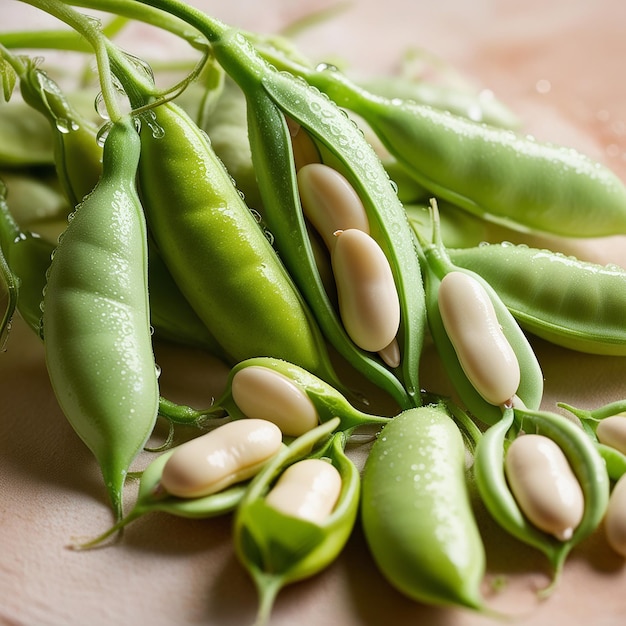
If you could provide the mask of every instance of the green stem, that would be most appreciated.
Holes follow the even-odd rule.
[[[28,31],[16,31],[0,33],[0,42],[8,49],[22,48],[33,49],[45,49],[89,53],[94,52],[92,47],[77,31],[57,30],[30,30]],[[128,22],[124,17],[115,17],[103,28],[102,33],[107,37],[111,38],[118,34]]]
[[[113,122],[123,117],[116,99],[116,90],[113,84],[106,44],[107,39],[94,21],[85,15],[81,14],[64,4],[63,0],[20,0],[20,1],[40,9],[67,24],[83,37],[93,48],[96,58],[103,97],[108,114]]]

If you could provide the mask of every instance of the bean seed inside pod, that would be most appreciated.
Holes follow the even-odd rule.
[[[609,544],[614,551],[620,555],[626,558],[626,475],[623,475],[615,484],[611,493],[604,521],[605,535]]]
[[[161,481],[162,487],[171,494],[183,498],[197,498],[215,493],[233,484],[250,478],[256,474],[266,462],[278,452],[282,445],[282,433],[276,425],[268,421],[257,419],[243,419],[225,424],[203,435],[182,444],[176,448],[164,466]]]
[[[305,459],[288,467],[266,497],[266,502],[284,514],[316,523],[322,523],[332,512],[340,495],[342,484],[342,480],[338,470],[329,462],[319,459]]]
[[[597,438],[601,443],[611,447],[626,455],[626,414],[621,413],[616,415],[607,417],[603,419],[598,423],[596,431]]]
[[[581,520],[584,512],[584,498],[581,486],[573,472],[565,455],[559,446],[549,438],[539,434],[528,434],[517,437],[509,446],[505,459],[505,472],[512,492],[520,508],[529,520],[538,528],[562,541],[570,539]]]
[[[304,166],[299,170],[297,175],[298,187],[304,213],[324,241],[329,250],[333,248],[336,242],[334,234],[337,230],[343,230],[355,228],[369,234],[369,223],[364,207],[356,191],[345,177],[333,168],[320,163],[312,163]]]
[[[272,422],[278,426],[284,435],[297,437],[315,428],[319,423],[319,418],[316,408],[306,392],[284,375],[269,368],[254,365],[237,370],[231,381],[231,391],[234,402],[243,413],[249,418],[263,419]]]
[[[510,401],[518,389],[521,377],[519,364],[515,353],[502,331],[492,302],[487,292],[478,280],[463,272],[453,271],[443,276],[438,293],[438,304],[443,324],[465,374],[479,394],[488,402],[494,405],[501,405]]]
[[[400,322],[400,310],[399,299],[390,265],[384,253],[376,241],[366,233],[356,228],[336,232],[336,243],[331,253],[331,261],[337,288],[340,315],[346,331],[356,345],[367,351],[378,352],[388,347],[396,337]]]

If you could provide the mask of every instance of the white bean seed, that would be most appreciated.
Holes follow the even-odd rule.
[[[334,169],[321,163],[312,163],[303,166],[297,173],[298,186],[304,213],[326,244],[329,250],[333,248],[336,242],[334,234],[337,230],[344,230],[354,228],[361,230],[369,234],[369,223],[364,207],[356,191],[344,176]]]
[[[322,523],[330,514],[335,506],[340,494],[342,483],[341,477],[337,469],[329,462],[319,459],[305,459],[288,467],[266,497],[266,502],[276,509],[287,515],[296,517],[316,523]]]
[[[438,293],[438,303],[443,325],[456,353],[462,368],[472,385],[485,400],[494,405],[501,405],[510,401],[518,389],[521,377],[519,364],[515,353],[501,329],[492,301],[483,286],[471,276],[463,272],[454,271],[445,275],[441,282]]]
[[[626,557],[626,475],[623,475],[615,484],[611,493],[604,521],[605,535],[609,544],[613,550],[621,556]]]
[[[282,374],[266,367],[260,366],[248,366],[237,371],[231,380],[231,391],[234,402],[247,417],[262,419],[272,422],[278,426],[284,435],[291,436],[299,436],[319,425],[319,418],[316,408],[307,394],[292,381]]]
[[[374,239],[363,231],[355,228],[336,232],[337,241],[331,254],[331,261],[337,288],[340,315],[346,331],[356,345],[367,351],[378,352],[388,347],[396,336],[400,321],[400,310],[399,299],[390,265],[383,251]]]
[[[520,508],[529,520],[538,528],[562,541],[568,540],[582,519],[584,508],[584,498],[581,486],[573,472],[563,451],[552,439],[536,433],[518,436],[509,446],[505,459],[505,468],[507,480]]]
[[[250,478],[257,473],[266,462],[279,451],[282,445],[282,433],[276,425],[268,421],[256,419],[243,419],[224,424],[206,434],[184,443],[177,447],[163,468],[161,484],[166,491],[173,495],[184,498],[196,498],[215,493],[233,484]]]
[[[621,413],[603,419],[599,422],[596,430],[596,434],[600,442],[621,452],[626,454],[626,414]]]

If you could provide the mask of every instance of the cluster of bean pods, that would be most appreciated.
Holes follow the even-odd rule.
[[[140,516],[155,510],[197,519],[232,513],[235,551],[259,589],[259,624],[267,620],[280,588],[321,571],[341,553],[359,516],[372,557],[389,583],[416,601],[489,612],[484,596],[485,550],[471,502],[471,482],[489,513],[508,533],[547,556],[555,586],[569,552],[604,523],[610,546],[626,558],[626,400],[587,410],[561,403],[559,412],[542,409],[544,375],[532,346],[532,335],[583,352],[626,357],[626,269],[600,266],[548,250],[507,243],[481,244],[488,223],[570,237],[626,234],[626,189],[613,173],[572,150],[539,143],[514,131],[515,118],[504,107],[463,109],[463,99],[429,87],[385,80],[356,84],[335,67],[310,64],[284,39],[241,32],[178,0],[23,0],[73,27],[46,43],[95,55],[106,118],[90,119],[75,94],[61,88],[40,62],[16,51],[37,46],[36,33],[0,33],[1,125],[20,135],[0,148],[0,270],[8,298],[0,332],[6,336],[15,310],[42,340],[49,377],[62,410],[99,465],[115,517],[112,528],[76,549],[99,545]],[[197,66],[173,89],[159,89],[149,65],[119,50],[110,31],[73,7],[87,7],[150,23],[184,37],[202,54]],[[153,339],[204,349],[231,368],[223,394],[208,408],[183,407],[161,396]],[[174,436],[179,425],[198,429],[195,438],[160,451],[142,473],[133,506],[124,511],[125,486],[133,463],[162,417],[169,421]],[[452,398],[421,388],[419,376],[424,340],[433,342],[456,393]],[[377,433],[361,472],[345,449],[363,427]],[[367,399],[381,393],[394,408],[388,415],[372,414]]]

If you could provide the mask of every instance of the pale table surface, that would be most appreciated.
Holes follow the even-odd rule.
[[[157,513],[131,524],[120,544],[86,553],[65,548],[74,538],[94,536],[106,529],[112,520],[92,457],[66,423],[50,390],[40,342],[18,319],[0,360],[0,624],[27,626],[106,626],[135,623],[154,626],[237,625],[252,623],[257,599],[250,580],[235,558],[230,541],[230,518],[192,522]],[[624,75],[626,4],[618,0],[492,0],[423,2],[357,0],[340,15],[303,33],[297,42],[313,60],[339,60],[357,74],[394,72],[406,50],[423,48],[456,68],[479,88],[490,89],[522,118],[525,131],[540,139],[572,146],[607,164],[626,180],[626,83]],[[518,626],[540,626],[564,622],[572,626],[614,626],[626,618],[626,571],[623,560],[611,553],[600,531],[574,551],[565,568],[561,584],[549,600],[538,603],[533,591],[547,582],[547,566],[539,554],[506,537],[491,521],[481,518],[489,558],[485,590],[491,606],[515,614]],[[422,624],[430,626],[474,626],[496,622],[464,611],[426,607],[408,600],[389,587],[376,570],[358,527],[341,557],[323,574],[281,592],[271,624],[370,626]],[[623,359],[576,354],[535,341],[546,379],[545,409],[553,409],[559,399],[580,406],[594,406],[626,396]],[[221,389],[226,370],[199,353],[157,345],[164,394],[200,407]],[[333,4],[323,0],[291,1],[195,0],[194,4],[231,24],[252,30],[274,32],[312,10]],[[564,249],[594,261],[626,264],[625,240],[618,238],[579,242]],[[52,22],[16,0],[3,0],[0,9],[0,29],[49,26]],[[119,40],[131,51],[150,58],[162,52],[162,36],[149,29],[132,27]],[[424,355],[424,385],[445,386],[443,370],[430,350]],[[167,54],[191,54],[185,43],[168,41]],[[498,592],[490,591],[492,581],[502,577],[507,584]]]

